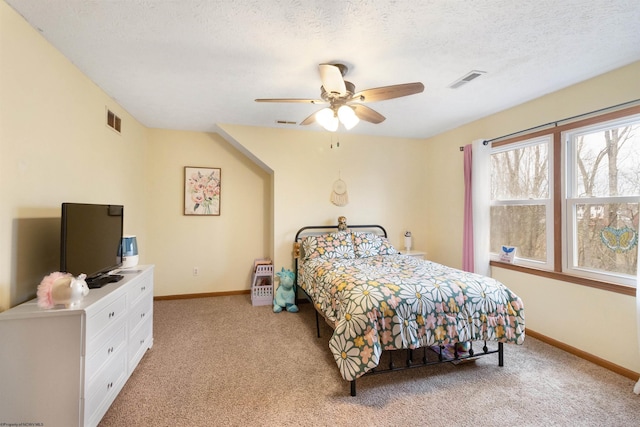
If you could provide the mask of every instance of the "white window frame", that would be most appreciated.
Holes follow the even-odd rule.
[[[514,262],[519,265],[545,270],[553,271],[554,249],[554,222],[553,199],[554,180],[553,167],[554,161],[553,138],[553,134],[549,134],[528,139],[516,143],[506,144],[491,148],[491,155],[515,150],[546,143],[548,156],[547,162],[548,172],[547,170],[549,186],[546,199],[522,199],[490,200],[490,206],[514,206],[545,205],[546,227],[546,242],[547,248],[545,261],[535,260],[519,256],[517,250]],[[491,251],[490,259],[494,261],[499,261],[499,254]]]
[[[573,137],[585,134],[589,134],[611,128],[640,122],[640,115],[633,115],[569,130],[561,134],[562,145],[561,149],[562,155],[562,177],[563,181],[562,190],[562,268],[564,273],[595,280],[610,282],[636,288],[637,276],[587,268],[575,265],[576,247],[575,235],[576,225],[574,220],[576,205],[583,204],[640,203],[639,195],[625,196],[578,198],[574,196],[577,191],[576,174],[574,169],[576,164],[574,146],[571,142]]]

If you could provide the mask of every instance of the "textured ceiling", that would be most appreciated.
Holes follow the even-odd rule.
[[[479,0],[394,1],[296,0],[5,0],[48,40],[108,94],[147,127],[214,132],[219,123],[320,130],[319,126],[278,125],[277,120],[300,122],[320,107],[308,104],[255,103],[254,98],[319,98],[320,90],[318,63],[339,61],[350,67],[346,79],[354,83],[357,90],[415,81],[423,82],[426,90],[418,95],[366,104],[388,118],[379,125],[362,122],[349,133],[423,138],[433,135],[622,66],[640,60],[640,0],[567,0],[501,1]],[[447,87],[473,69],[487,72],[481,77],[455,90]]]

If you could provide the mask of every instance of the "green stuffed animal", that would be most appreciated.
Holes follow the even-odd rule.
[[[294,288],[295,274],[290,270],[285,270],[283,267],[282,270],[276,274],[279,278],[279,285],[275,293],[273,304],[273,312],[278,313],[285,309],[289,312],[293,313],[298,312],[298,308],[295,303],[295,286]]]

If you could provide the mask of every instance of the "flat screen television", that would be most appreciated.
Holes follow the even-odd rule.
[[[87,275],[86,282],[90,288],[100,287],[107,283],[115,282],[123,277],[109,273],[119,267],[122,263],[122,254],[120,249],[123,233],[123,205],[117,205],[72,203],[63,203],[61,214],[61,246],[60,271],[70,273],[76,276],[83,273]]]

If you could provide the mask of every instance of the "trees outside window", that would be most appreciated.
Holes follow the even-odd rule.
[[[530,263],[540,267],[550,268],[550,254],[548,236],[552,232],[553,216],[551,197],[551,179],[550,158],[552,139],[549,135],[494,149],[491,156],[491,220],[490,245],[492,253],[499,253],[502,245],[515,246],[521,262]]]
[[[502,245],[517,247],[518,264],[634,287],[637,264],[638,227],[640,192],[640,108],[635,107],[628,110],[557,127],[545,132],[537,132],[533,137],[501,142],[492,148],[491,168],[491,252],[497,256]],[[558,180],[560,185],[554,185],[554,180]]]
[[[637,269],[638,205],[640,193],[640,116],[633,116],[573,130],[564,134],[567,157],[566,220],[568,245],[566,271],[576,274],[584,274],[591,277],[606,276],[611,280],[635,277]]]

